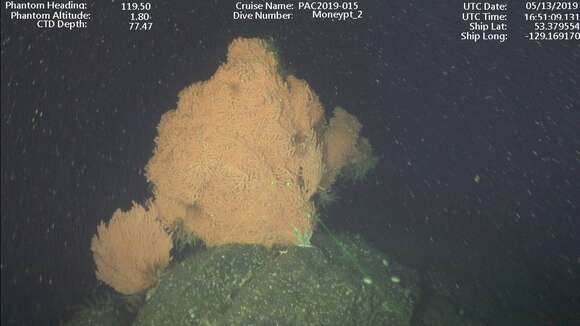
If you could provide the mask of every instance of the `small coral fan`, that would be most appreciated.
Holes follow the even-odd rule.
[[[171,260],[170,253],[172,246],[171,238],[164,230],[157,218],[157,210],[153,205],[147,210],[134,202],[132,208],[126,212],[117,209],[108,224],[102,223],[98,226],[97,234],[92,239],[91,248],[97,269],[96,274],[98,279],[104,282],[122,294],[129,295],[140,293],[154,285],[157,272],[165,268]]]
[[[170,226],[179,221],[209,246],[236,243],[260,244],[269,247],[275,244],[298,245],[296,233],[311,234],[314,227],[312,196],[320,190],[321,184],[327,188],[331,186],[341,168],[356,159],[358,143],[369,144],[359,138],[360,122],[343,110],[337,110],[331,124],[327,126],[322,105],[307,83],[293,76],[280,76],[278,58],[264,40],[239,38],[233,41],[228,50],[227,62],[221,66],[210,80],[193,84],[182,91],[176,108],[164,114],[159,125],[155,151],[146,168],[147,179],[154,185],[155,203],[165,224]]]
[[[326,167],[326,172],[321,182],[320,187],[325,190],[330,188],[335,182],[337,177],[343,170],[347,170],[346,177],[356,180],[360,179],[366,175],[368,171],[375,167],[376,159],[372,153],[372,149],[367,139],[359,136],[362,126],[358,119],[350,114],[340,106],[334,109],[333,116],[330,120],[329,125],[325,130],[323,135],[325,152],[324,156],[324,160]]]

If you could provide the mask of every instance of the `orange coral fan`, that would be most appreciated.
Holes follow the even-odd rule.
[[[331,119],[328,127],[324,133],[325,154],[324,158],[326,165],[326,172],[320,186],[325,189],[330,188],[335,181],[336,177],[342,168],[354,162],[359,156],[359,147],[357,146],[361,125],[357,118],[351,115],[342,108],[338,107],[333,111],[334,115]]]
[[[165,232],[156,217],[157,213],[155,206],[150,206],[148,210],[133,202],[133,206],[129,211],[125,212],[118,210],[114,213],[108,224],[102,223],[98,226],[97,234],[92,239],[91,248],[97,268],[96,274],[97,278],[112,287],[120,293],[128,295],[141,292],[154,285],[157,271],[165,268],[171,259],[170,254],[172,247],[171,237]]]
[[[340,147],[337,141],[325,146],[319,133],[325,128],[324,111],[316,95],[305,82],[294,77],[280,75],[277,58],[264,40],[239,38],[233,41],[228,50],[227,62],[221,66],[209,81],[192,84],[180,93],[177,108],[164,114],[159,125],[155,151],[146,168],[147,178],[155,187],[155,200],[165,224],[170,225],[182,219],[185,226],[210,246],[232,243],[249,243],[270,246],[274,244],[297,244],[296,232],[306,234],[314,228],[312,197],[318,190],[325,173],[325,153],[333,162],[330,170],[335,176],[342,163],[334,161],[336,157],[340,158],[342,150],[350,150],[350,145]],[[356,145],[359,125],[354,140]],[[334,151],[328,147],[338,146]],[[334,176],[325,178],[334,180]]]

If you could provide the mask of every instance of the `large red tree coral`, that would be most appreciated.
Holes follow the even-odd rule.
[[[296,235],[311,232],[314,226],[312,196],[318,191],[322,180],[326,188],[331,186],[341,168],[352,160],[359,137],[360,123],[344,110],[335,112],[338,120],[327,126],[319,99],[305,82],[293,76],[281,76],[277,57],[264,40],[239,38],[233,41],[228,50],[227,62],[221,66],[210,80],[193,84],[182,91],[176,108],[164,114],[159,125],[155,151],[146,168],[147,178],[154,186],[155,202],[165,223],[171,225],[181,219],[186,228],[201,238],[210,246],[232,243],[249,243],[270,246],[274,244],[290,245],[298,242]]]

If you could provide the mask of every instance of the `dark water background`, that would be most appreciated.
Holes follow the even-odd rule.
[[[155,25],[152,32],[129,32],[117,3],[91,3],[93,18],[85,32],[43,31],[2,18],[1,173],[1,275],[2,325],[54,325],[96,285],[89,245],[98,221],[109,218],[115,209],[149,197],[142,170],[152,152],[155,128],[162,113],[174,106],[177,92],[192,82],[207,79],[225,59],[226,47],[235,36],[273,37],[290,72],[308,81],[328,109],[340,104],[359,118],[381,161],[367,183],[339,190],[340,200],[331,208],[326,221],[332,228],[362,233],[377,246],[412,267],[451,278],[455,286],[484,289],[502,309],[530,316],[540,324],[571,325],[580,321],[580,207],[580,45],[576,42],[530,42],[519,39],[521,23],[516,10],[510,10],[511,39],[502,45],[459,42],[461,3],[443,5],[400,0],[361,2],[367,16],[363,21],[343,23],[316,22],[297,16],[292,23],[233,22],[231,1],[170,2],[153,6]]]

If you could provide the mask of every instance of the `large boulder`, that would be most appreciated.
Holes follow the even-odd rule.
[[[268,249],[259,246],[245,245],[234,245],[212,248],[198,253],[170,267],[161,278],[158,286],[150,291],[147,301],[137,314],[134,326],[173,325],[335,325],[409,325],[414,304],[418,295],[417,278],[415,273],[391,261],[383,254],[373,249],[358,237],[319,235],[312,240],[314,247],[293,247]]]

